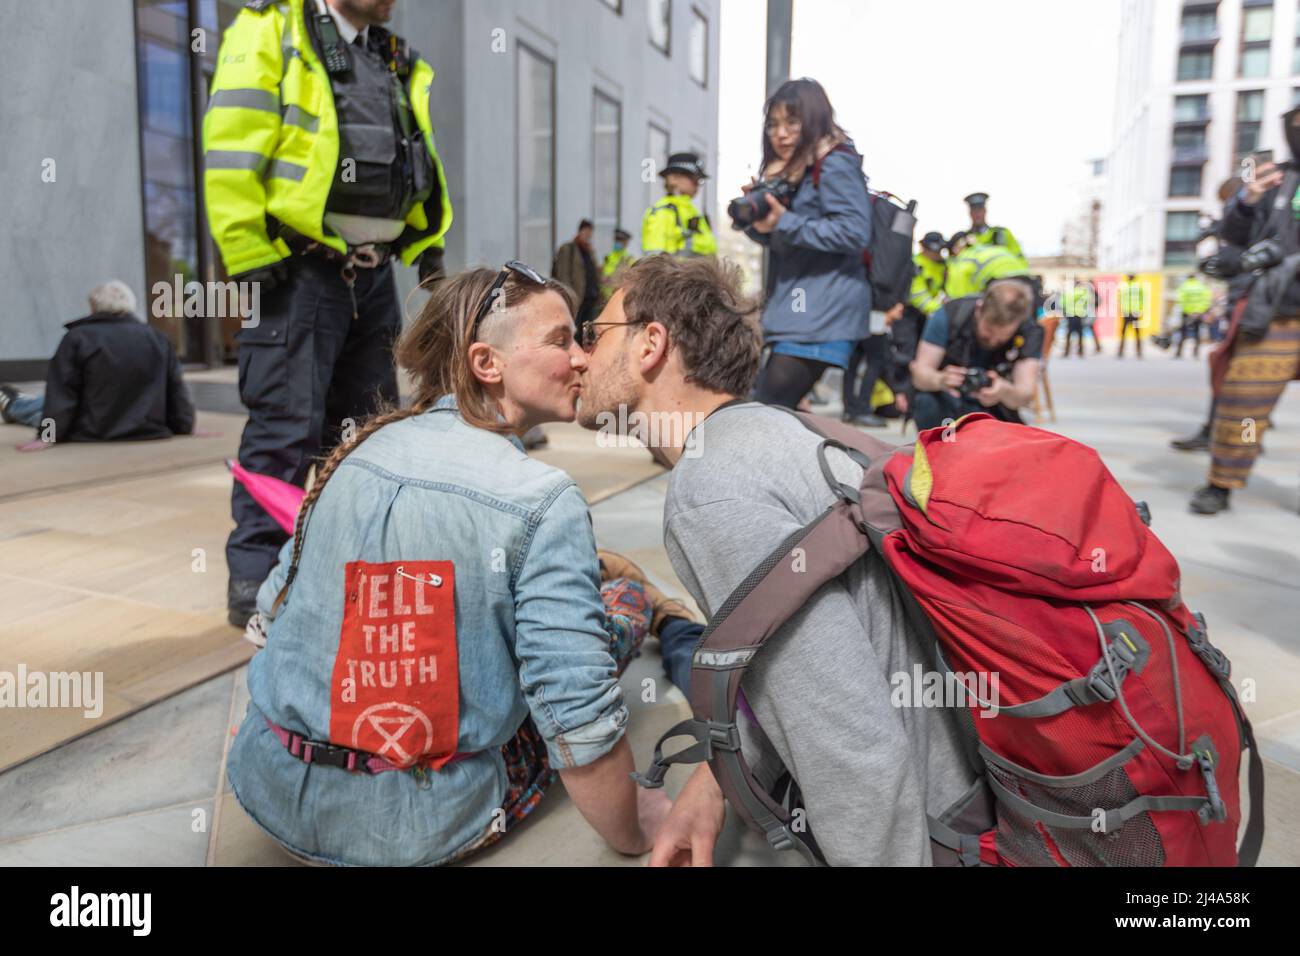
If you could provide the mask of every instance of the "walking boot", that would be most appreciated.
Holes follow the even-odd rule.
[[[1170,445],[1173,449],[1183,451],[1200,451],[1207,450],[1210,445],[1210,426],[1206,423],[1195,435],[1180,439],[1171,440]]]
[[[257,610],[256,598],[262,582],[257,580],[230,578],[228,584],[228,622],[236,628],[245,629],[249,620]]]
[[[650,582],[644,571],[628,558],[608,550],[598,550],[602,582],[617,578],[626,578],[642,585],[654,609],[650,630],[657,637],[668,618],[680,618],[690,621],[698,620],[682,601],[667,596]]]
[[[1230,490],[1212,484],[1208,484],[1195,492],[1189,503],[1190,510],[1195,513],[1205,515],[1214,515],[1228,508],[1229,504]]]

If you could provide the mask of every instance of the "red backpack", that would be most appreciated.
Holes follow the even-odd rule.
[[[811,832],[792,823],[798,787],[770,794],[755,780],[740,752],[735,716],[741,677],[766,640],[824,584],[874,547],[883,557],[911,622],[934,649],[932,667],[947,680],[961,679],[968,703],[958,708],[968,759],[982,785],[929,823],[935,864],[1042,866],[1253,866],[1263,839],[1263,770],[1250,726],[1230,682],[1230,663],[1208,640],[1204,619],[1183,605],[1175,559],[1147,527],[1146,506],[1132,502],[1092,449],[1055,433],[1000,421],[980,412],[920,433],[913,449],[894,447],[839,423],[799,414],[802,423],[825,438],[817,454],[838,502],[764,559],[717,611],[695,653],[690,692],[694,716],[663,735],[642,785],[659,787],[669,764],[707,760],[731,806],[774,845],[819,857]],[[825,456],[829,447],[845,452],[866,470],[857,489],[836,481]],[[1240,852],[1236,841],[1241,815],[1238,773],[1242,749],[1250,749],[1250,815]],[[680,734],[695,737],[695,745],[664,758],[663,741]]]

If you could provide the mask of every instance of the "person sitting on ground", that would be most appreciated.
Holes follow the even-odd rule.
[[[250,705],[229,757],[229,779],[238,801],[254,820],[293,855],[315,862],[368,865],[437,865],[459,860],[499,840],[529,814],[559,776],[580,812],[616,852],[645,853],[670,805],[666,796],[636,790],[620,674],[655,623],[652,593],[620,564],[602,585],[587,502],[570,476],[526,455],[518,438],[537,423],[573,420],[587,358],[575,341],[571,290],[515,261],[498,272],[478,268],[442,281],[396,345],[395,358],[415,382],[411,407],[381,412],[329,455],[303,503],[293,536],[257,597],[267,644],[248,666]]]
[[[112,280],[94,288],[89,297],[91,314],[64,325],[67,330],[49,364],[44,395],[26,395],[9,385],[0,385],[0,416],[5,422],[36,427],[38,439],[45,443],[159,439],[194,432],[195,412],[174,347],[162,332],[142,321],[136,314],[136,298],[124,281]]]
[[[1033,401],[1042,353],[1043,331],[1033,318],[1033,294],[1028,284],[1015,278],[994,281],[981,296],[969,296],[947,302],[928,319],[910,369],[915,389],[913,413],[918,429],[933,427],[971,412],[985,411],[1007,422],[1022,422],[1018,409]]]
[[[743,298],[739,268],[715,260],[653,257],[637,262],[594,325],[601,334],[584,368],[579,424],[599,428],[620,406],[639,416],[675,416],[685,427],[666,430],[665,456],[672,468],[664,512],[664,541],[675,571],[705,614],[712,617],[764,556],[836,502],[817,462],[821,438],[783,410],[744,400],[758,372],[762,336],[754,303]],[[802,792],[808,820],[828,863],[848,865],[929,865],[933,859],[927,824],[927,806],[936,816],[970,788],[952,710],[893,707],[890,700],[889,674],[923,665],[927,652],[891,594],[885,566],[873,552],[824,589],[772,638],[746,671],[741,687],[755,720],[740,720],[743,755],[767,785],[788,768]],[[700,766],[686,783],[652,853],[651,863],[709,865],[725,813],[723,796],[707,764]],[[836,478],[857,487],[863,472],[851,460],[832,455]]]

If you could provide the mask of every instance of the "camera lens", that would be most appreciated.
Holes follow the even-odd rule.
[[[748,226],[767,215],[769,208],[766,196],[766,189],[754,189],[749,193],[732,201],[728,207],[728,214],[736,225],[742,227]]]

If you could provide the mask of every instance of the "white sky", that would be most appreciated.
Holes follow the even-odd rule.
[[[1029,255],[1057,255],[1063,224],[1077,213],[1088,160],[1106,156],[1111,142],[1120,0],[795,0],[791,75],[815,77],[827,90],[841,126],[855,139],[872,186],[918,202],[917,236],[936,228],[947,236],[970,223],[962,197],[973,191],[989,192],[989,223],[1011,227]],[[763,0],[721,0],[719,169],[716,179],[719,222],[725,221],[725,204],[758,167],[764,95],[766,4]]]

